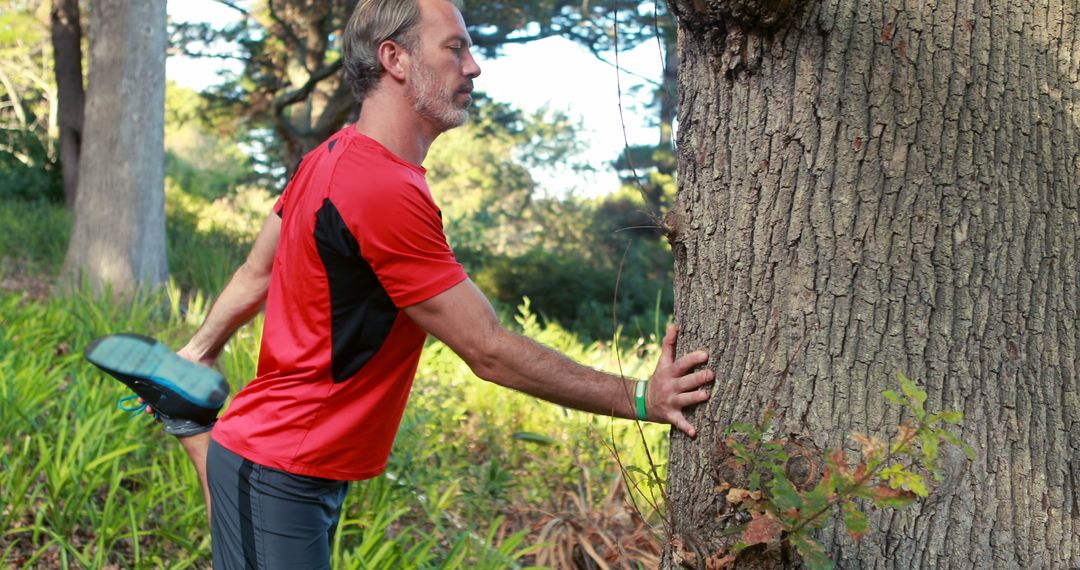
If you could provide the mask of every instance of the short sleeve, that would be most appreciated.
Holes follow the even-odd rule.
[[[273,211],[279,218],[283,218],[283,213],[289,192],[300,169],[303,159],[301,159],[296,165],[293,170],[288,183],[282,193],[276,201],[273,207]]]
[[[273,207],[273,211],[279,218],[283,218],[283,211],[285,206],[285,202],[286,192],[283,192],[276,201]]]
[[[403,183],[399,188],[378,192],[366,193],[367,198],[352,212],[346,215],[351,230],[359,243],[361,255],[369,264],[396,307],[406,307],[429,299],[465,280],[466,274],[447,243],[439,212],[426,189]]]

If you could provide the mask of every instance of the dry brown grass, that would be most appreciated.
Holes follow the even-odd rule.
[[[658,568],[661,549],[661,542],[654,528],[648,524],[629,501],[624,481],[619,477],[613,481],[606,494],[599,503],[595,504],[587,482],[576,492],[564,492],[555,509],[549,511],[523,510],[511,514],[514,526],[529,527],[533,532],[528,539],[532,543],[545,545],[534,556],[535,565],[559,569],[600,570],[630,570]]]

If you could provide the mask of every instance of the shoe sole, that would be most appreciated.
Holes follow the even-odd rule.
[[[95,339],[84,351],[84,357],[93,364],[129,387],[152,408],[161,415],[168,418],[188,419],[204,423],[213,420],[229,393],[229,385],[220,373],[182,358],[166,346],[152,338],[128,333],[121,333]]]

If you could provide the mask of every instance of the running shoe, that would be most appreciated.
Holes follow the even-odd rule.
[[[149,337],[127,333],[120,333],[97,338],[84,350],[84,357],[90,362],[126,385],[165,422],[168,431],[169,425],[180,423],[211,427],[229,392],[229,387],[223,376],[215,370],[192,362],[179,356],[165,345]]]

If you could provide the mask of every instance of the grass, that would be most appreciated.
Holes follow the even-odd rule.
[[[131,417],[115,408],[125,389],[84,362],[80,352],[95,336],[125,330],[154,335],[175,346],[182,344],[204,317],[211,302],[206,292],[221,286],[245,251],[250,234],[198,227],[198,203],[182,213],[171,212],[170,253],[175,280],[167,289],[120,304],[78,292],[64,296],[31,295],[17,288],[0,288],[0,493],[0,566],[55,568],[208,568],[209,541],[204,508],[194,471],[178,445],[145,417]],[[446,346],[431,341],[423,354],[413,392],[385,475],[351,486],[333,549],[334,568],[564,568],[575,555],[603,559],[612,569],[655,566],[658,542],[649,526],[627,506],[627,493],[611,448],[617,448],[625,465],[647,473],[643,440],[632,422],[596,417],[555,406],[478,380]],[[59,268],[69,219],[54,207],[0,202],[0,220],[13,222],[0,251],[8,274],[47,276]],[[607,344],[582,344],[574,334],[553,325],[541,326],[526,302],[510,325],[586,364],[640,377],[647,374],[658,353],[654,342],[641,341],[616,354]],[[255,373],[262,321],[258,319],[237,333],[218,363],[235,390]],[[655,457],[666,457],[666,428],[647,424],[643,435]],[[45,227],[50,236],[31,239],[30,235]]]

